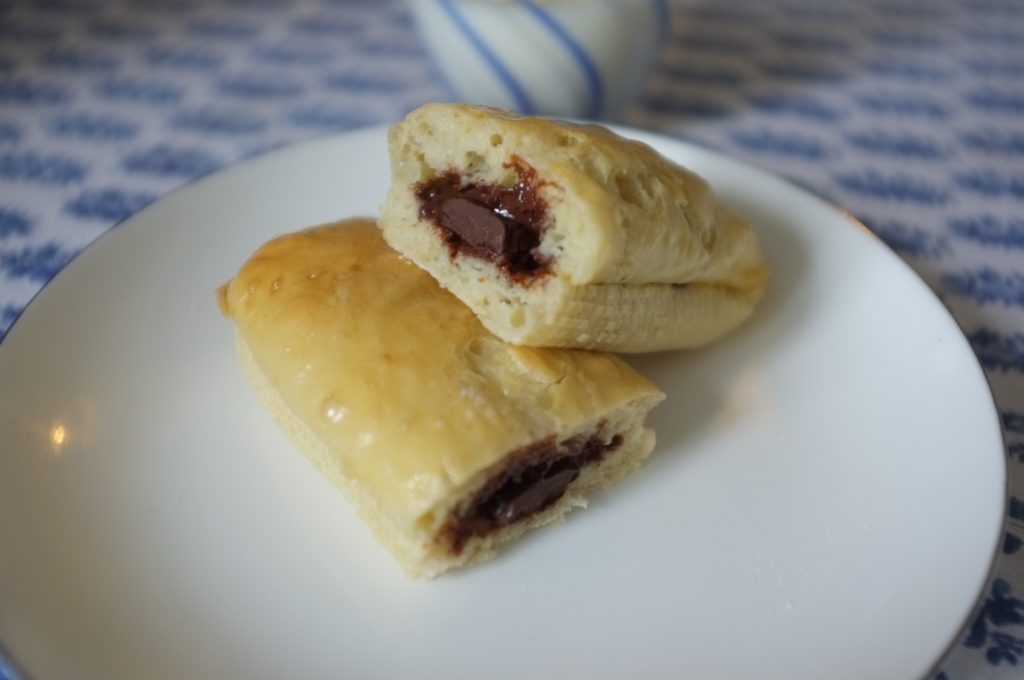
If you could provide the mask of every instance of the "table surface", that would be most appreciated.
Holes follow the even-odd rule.
[[[840,0],[736,0],[726,3],[708,1],[676,4],[669,41],[638,103],[619,121],[694,141],[791,179],[861,219],[929,284],[962,326],[989,378],[1005,431],[1010,482],[1007,524],[996,568],[978,612],[937,678],[1017,678],[1024,661],[1024,57],[1024,3],[1014,0]],[[334,0],[77,0],[8,0],[0,4],[0,339],[41,287],[74,256],[114,224],[180,185],[252,154],[290,142],[398,118],[422,102],[452,98],[428,60],[402,3]]]

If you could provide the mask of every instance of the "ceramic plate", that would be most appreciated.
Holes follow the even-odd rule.
[[[26,677],[42,679],[479,677],[912,678],[927,673],[956,639],[985,585],[1003,522],[1005,470],[1000,429],[987,384],[961,332],[926,286],[892,253],[845,215],[772,175],[678,141],[630,131],[708,178],[724,199],[754,223],[774,273],[768,295],[743,330],[707,350],[636,357],[631,361],[669,394],[652,418],[659,442],[650,464],[559,526],[536,532],[487,565],[430,582],[409,582],[338,495],[286,442],[247,387],[233,354],[232,327],[216,310],[214,291],[269,236],[346,216],[375,214],[388,182],[384,129],[375,129],[295,146],[254,159],[179,190],[116,228],[77,258],[37,297],[0,346],[0,635],[7,658]]]

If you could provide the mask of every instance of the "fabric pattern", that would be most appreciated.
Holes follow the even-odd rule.
[[[623,122],[692,140],[789,178],[862,220],[924,278],[961,324],[988,376],[1005,429],[1011,494],[1002,553],[977,615],[937,678],[1017,678],[1024,666],[1024,4],[1015,0],[731,0],[691,0],[673,5],[671,30],[657,69]],[[294,141],[395,119],[421,103],[450,96],[428,59],[402,2],[323,0],[8,0],[0,5],[0,338],[46,282],[89,243],[122,220],[175,188],[243,158]]]

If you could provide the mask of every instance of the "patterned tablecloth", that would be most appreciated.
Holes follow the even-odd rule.
[[[1024,4],[1018,0],[729,0],[692,1],[675,6],[669,43],[640,100],[623,122],[695,141],[792,179],[857,216],[908,262],[938,294],[965,330],[990,380],[1005,431],[1011,483],[1008,520],[999,562],[981,608],[939,678],[1018,677],[1024,665]],[[118,221],[190,180],[255,153],[304,138],[395,119],[422,102],[450,97],[428,61],[402,3],[334,0],[0,0],[0,338],[39,289],[78,252]]]

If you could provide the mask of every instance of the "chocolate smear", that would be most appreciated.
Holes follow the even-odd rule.
[[[450,517],[441,531],[441,539],[458,555],[471,537],[485,535],[544,510],[560,499],[585,466],[599,462],[607,452],[617,449],[622,443],[622,435],[616,435],[606,442],[596,433],[590,437],[575,437],[559,445],[549,438],[535,443],[510,455],[508,464],[482,487],[466,507]]]
[[[431,221],[441,232],[453,258],[460,255],[479,257],[491,261],[513,279],[522,282],[544,275],[550,270],[550,263],[537,252],[543,233],[547,216],[547,204],[539,194],[536,172],[516,157],[506,166],[515,169],[518,180],[510,186],[468,180],[455,170],[449,170],[414,187],[420,206],[420,217]]]

